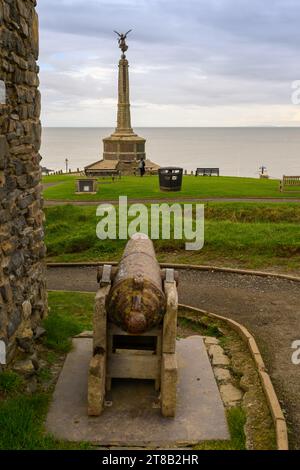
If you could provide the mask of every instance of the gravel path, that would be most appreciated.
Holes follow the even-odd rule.
[[[205,272],[193,270],[181,270],[180,274],[179,295],[180,302],[229,317],[238,321],[247,327],[255,337],[271,377],[279,399],[285,411],[290,432],[290,447],[296,449],[300,449],[300,366],[293,365],[291,361],[292,350],[291,345],[294,340],[300,340],[300,283],[286,280],[228,273],[210,272]],[[48,267],[48,288],[54,290],[97,291],[96,267],[78,267],[60,268]]]
[[[128,203],[154,203],[156,204],[166,202],[170,203],[181,202],[192,202],[196,203],[215,202],[230,202],[257,203],[300,203],[300,199],[290,198],[220,198],[216,197],[206,198],[193,198],[183,196],[176,199],[168,198],[162,198],[134,199],[128,198]],[[112,200],[99,199],[98,201],[89,201],[83,200],[79,201],[65,200],[53,200],[49,199],[44,201],[44,206],[47,207],[62,205],[66,205],[71,204],[77,206],[98,206],[99,204],[104,202],[110,204],[117,204],[118,202],[116,199]],[[44,188],[57,185],[58,184],[54,183],[49,186],[44,185]]]

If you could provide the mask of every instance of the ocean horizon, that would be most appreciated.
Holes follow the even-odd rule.
[[[220,167],[220,175],[229,176],[258,177],[259,167],[263,165],[267,167],[268,173],[271,178],[280,178],[283,174],[290,175],[300,175],[300,127],[259,126],[255,127],[227,127],[134,127],[135,132],[146,138],[146,153],[148,158],[162,166],[179,166],[189,171],[194,170],[198,167]],[[52,170],[58,171],[65,169],[65,158],[69,159],[69,168],[74,171],[101,159],[103,150],[102,140],[115,130],[111,127],[43,127],[41,154],[43,158],[42,165]]]

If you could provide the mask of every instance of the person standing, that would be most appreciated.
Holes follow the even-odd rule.
[[[140,176],[143,177],[145,173],[145,163],[144,159],[141,159],[139,163],[139,166]]]

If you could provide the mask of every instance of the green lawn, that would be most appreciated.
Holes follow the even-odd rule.
[[[75,183],[76,177],[67,175],[58,175],[56,176],[47,176],[42,179],[45,185],[55,184],[55,186],[49,187],[45,187],[44,194],[45,199],[53,199],[75,201],[92,201],[117,200],[120,195],[125,195],[132,199],[163,198],[171,198],[175,199],[189,197],[199,198],[214,197],[222,198],[235,197],[256,197],[267,198],[296,197],[300,198],[300,186],[298,192],[287,191],[283,193],[279,193],[279,181],[262,179],[230,177],[204,177],[184,176],[182,190],[180,193],[173,192],[169,193],[159,191],[158,176],[147,176],[143,178],[131,176],[122,177],[114,182],[109,178],[99,180],[98,194],[94,195],[75,195]]]
[[[80,333],[85,330],[92,330],[92,321],[94,305],[94,294],[73,292],[74,293],[49,292],[49,305],[51,314],[45,319],[43,325],[47,332],[44,343],[47,348],[59,353],[67,353],[71,348],[71,342],[70,338]]]
[[[211,203],[205,203],[205,244],[203,250],[190,252],[185,251],[184,240],[158,240],[154,242],[158,258],[162,262],[172,262],[198,264],[208,263],[224,266],[231,266],[251,268],[279,268],[283,270],[299,270],[300,264],[300,205],[290,204]],[[96,216],[96,207],[88,206],[67,206],[50,207],[46,209],[46,241],[49,261],[106,261],[120,260],[126,241],[120,240],[109,240],[101,241],[96,236],[96,225],[99,220]]]

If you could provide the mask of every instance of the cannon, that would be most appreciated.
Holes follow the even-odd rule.
[[[136,334],[143,333],[161,323],[165,312],[166,297],[163,291],[160,267],[156,259],[155,253],[152,242],[147,237],[137,236],[128,242],[116,274],[113,280],[112,287],[108,297],[107,309],[109,320],[129,333]]]
[[[177,316],[178,304],[177,287],[178,277],[176,272],[171,269],[161,270],[156,257],[152,241],[142,234],[136,234],[128,242],[118,267],[106,265],[98,269],[97,278],[100,286],[96,294],[93,322],[93,353],[89,369],[88,392],[88,415],[99,416],[103,409],[106,394],[111,388],[113,378],[153,380],[159,396],[162,414],[166,417],[175,417],[177,372],[176,349]]]

